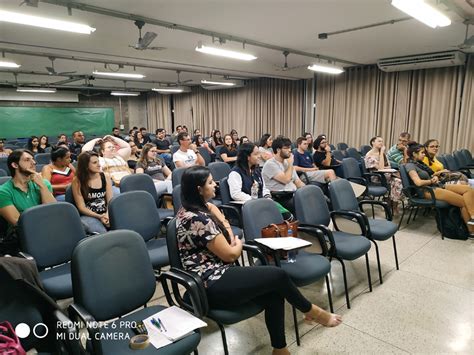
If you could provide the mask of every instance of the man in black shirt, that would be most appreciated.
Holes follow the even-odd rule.
[[[170,147],[170,142],[166,139],[165,138],[166,133],[165,129],[161,128],[160,128],[156,130],[156,138],[153,142],[157,147],[157,151],[160,156],[164,159],[167,165],[171,164],[172,159]]]
[[[331,149],[329,144],[325,135],[319,135],[314,142],[313,146],[314,150],[313,161],[319,169],[333,169],[338,177],[343,177],[342,165],[341,164],[342,162],[334,158],[331,153]]]
[[[144,140],[143,144],[150,143],[151,143],[151,137],[150,139],[148,132],[147,134],[147,129],[145,127],[141,127],[140,130],[141,133],[144,139]]]
[[[71,158],[72,162],[77,160],[77,156],[81,153],[82,148],[85,142],[85,137],[82,131],[74,131],[72,135],[73,141],[73,142],[69,144],[69,149],[71,153]]]
[[[112,131],[112,135],[117,138],[124,140],[124,139],[120,134],[120,129],[118,127],[114,127]]]

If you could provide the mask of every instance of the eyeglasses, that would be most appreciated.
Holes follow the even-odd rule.
[[[431,148],[438,148],[441,146],[437,145],[431,145],[427,147]]]

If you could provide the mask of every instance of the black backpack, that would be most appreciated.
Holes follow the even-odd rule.
[[[452,239],[467,240],[469,236],[469,232],[463,219],[460,212],[460,207],[452,206],[448,208],[439,209],[439,216],[437,213],[436,217],[437,225],[438,229],[444,237]]]

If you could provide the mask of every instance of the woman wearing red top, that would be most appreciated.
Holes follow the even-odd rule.
[[[43,167],[41,175],[51,183],[53,190],[53,194],[58,201],[64,201],[66,188],[71,184],[75,174],[75,169],[71,162],[71,154],[68,149],[61,147],[53,149],[51,153],[51,159],[52,163]]]

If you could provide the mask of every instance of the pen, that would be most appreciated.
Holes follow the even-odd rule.
[[[153,318],[151,318],[150,322],[160,331],[162,332],[163,331],[159,323],[160,322],[155,321],[157,320]]]
[[[166,332],[167,330],[160,318],[157,318],[158,321],[162,329]]]

